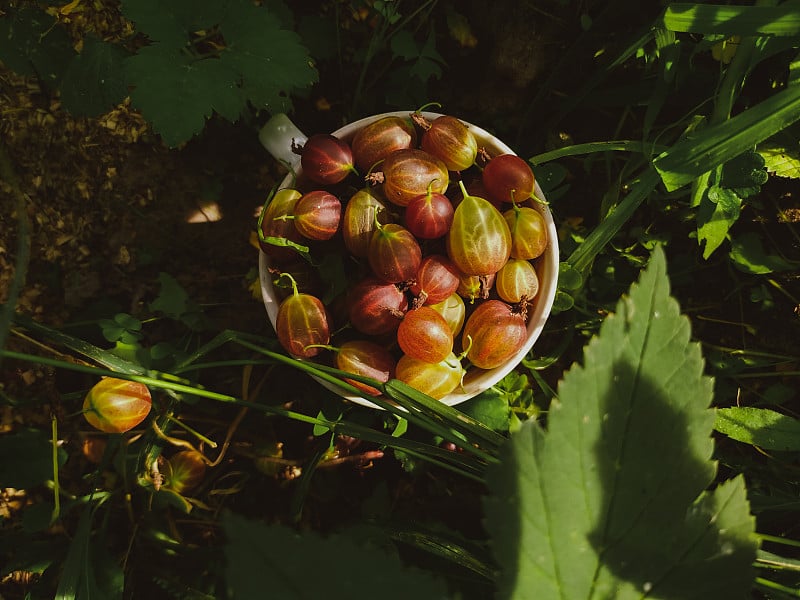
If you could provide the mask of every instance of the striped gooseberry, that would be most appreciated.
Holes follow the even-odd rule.
[[[506,363],[523,347],[527,338],[527,331],[524,314],[514,310],[512,306],[502,301],[491,299],[478,305],[466,321],[462,334],[462,346],[465,350],[467,359],[476,367],[484,369],[494,369]]]
[[[84,398],[83,407],[83,414],[87,422],[98,430],[108,433],[122,433],[128,431],[143,422],[151,410],[152,400],[149,390],[144,384],[107,376],[94,385]]]
[[[528,260],[511,258],[497,273],[494,287],[499,297],[503,300],[510,303],[518,303],[524,300],[530,301],[537,295],[539,288],[539,282],[537,273],[533,265]]]
[[[415,297],[414,305],[434,304],[444,300],[456,291],[460,282],[460,273],[453,263],[447,256],[440,254],[431,254],[422,259],[415,277],[410,286],[410,291]]]
[[[316,240],[328,240],[335,235],[339,227],[342,209],[340,200],[334,195],[324,190],[314,190],[305,194],[296,202],[293,212],[293,217],[296,228],[300,234],[309,239]]]
[[[422,258],[422,251],[415,237],[407,229],[400,225],[391,223],[384,225],[376,222],[376,227],[372,234],[368,250],[368,261],[374,274],[382,280],[392,283],[399,283],[413,279],[418,271]]]
[[[351,288],[347,300],[349,321],[356,330],[368,335],[381,335],[395,331],[408,307],[408,303],[405,295],[395,284],[384,281],[375,277],[369,277],[359,281]]]
[[[427,306],[423,306],[408,311],[399,325],[397,332],[397,341],[400,348],[406,355],[426,362],[437,363],[445,359],[453,351],[453,332],[444,317],[437,311]]]
[[[310,358],[317,355],[320,351],[318,345],[327,344],[330,340],[330,327],[327,311],[321,300],[313,295],[299,292],[292,276],[285,273],[281,277],[290,277],[293,288],[292,294],[283,300],[279,306],[276,318],[275,326],[278,339],[284,349],[293,356],[301,358]]]
[[[347,143],[329,134],[317,134],[310,137],[300,149],[303,174],[315,183],[324,184],[335,184],[344,180],[350,173],[355,171],[352,150]]]
[[[439,400],[451,393],[461,382],[465,372],[458,357],[452,351],[445,359],[437,363],[422,361],[404,354],[398,361],[396,369],[396,378],[419,391]]]
[[[292,248],[287,246],[285,242],[288,241],[300,243],[302,238],[294,223],[293,216],[294,207],[303,194],[299,190],[285,188],[277,191],[269,201],[259,219],[259,245],[262,251],[275,263],[285,263],[298,257],[297,252]]]
[[[462,181],[458,181],[464,197],[455,210],[452,226],[446,237],[447,254],[461,272],[467,275],[490,275],[496,273],[509,258],[511,247],[511,236],[508,225],[500,212],[488,200],[475,196],[469,196]]]
[[[503,215],[511,233],[511,250],[510,255],[515,258],[527,260],[537,258],[545,251],[548,241],[546,224],[544,218],[540,212],[533,208],[515,204],[512,208],[505,211]]]
[[[466,313],[466,306],[463,299],[458,294],[454,293],[446,299],[438,303],[429,305],[433,309],[440,313],[448,324],[454,336],[459,334],[464,324]]]
[[[381,166],[382,170],[383,188],[386,198],[391,202],[399,206],[405,207],[413,198],[426,193],[430,190],[435,193],[445,193],[449,184],[449,175],[446,165],[439,159],[422,150],[410,148],[396,151],[385,158]]]
[[[377,224],[385,224],[389,222],[389,216],[386,206],[382,200],[379,188],[370,188],[366,187],[356,192],[347,202],[341,224],[342,235],[347,250],[354,256],[358,258],[367,257],[369,250],[369,244]]]
[[[411,116],[424,130],[420,145],[422,149],[441,160],[450,171],[459,171],[466,170],[474,164],[478,151],[478,142],[466,124],[454,117],[447,115],[439,116],[430,123],[420,113],[415,113]]]
[[[356,167],[365,173],[396,150],[411,148],[416,145],[417,137],[416,129],[410,120],[397,116],[386,116],[365,126],[357,132],[352,141],[351,145]]]
[[[483,184],[489,195],[498,202],[523,202],[534,195],[535,180],[533,172],[527,162],[515,154],[502,154],[491,159],[485,166],[482,173]]]
[[[419,239],[436,239],[445,235],[452,225],[454,210],[453,206],[448,197],[441,193],[432,193],[431,188],[434,182],[430,182],[428,191],[424,194],[414,197],[407,205],[404,214],[404,221],[407,228]]]

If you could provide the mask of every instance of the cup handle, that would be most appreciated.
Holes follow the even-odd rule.
[[[260,142],[275,159],[289,166],[292,170],[296,170],[300,163],[300,156],[292,151],[292,144],[302,146],[307,140],[307,136],[299,130],[285,113],[277,113],[270,118],[264,126],[260,129],[258,137]]]

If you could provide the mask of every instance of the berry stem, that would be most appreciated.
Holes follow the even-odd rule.
[[[338,353],[341,351],[341,348],[326,344],[310,344],[303,347],[304,351],[310,348],[319,348],[329,350]]]
[[[299,296],[299,292],[295,278],[291,274],[284,272],[279,275],[278,280],[286,276],[290,280],[292,287],[293,294],[295,297]]]

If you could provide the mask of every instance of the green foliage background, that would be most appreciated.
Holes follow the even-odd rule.
[[[562,251],[558,298],[541,343],[501,384],[453,410],[393,380],[382,386],[381,412],[346,405],[310,380],[286,377],[286,367],[343,385],[338,372],[285,357],[271,333],[231,331],[213,321],[174,275],[161,271],[155,279],[158,295],[135,314],[117,311],[94,318],[91,341],[14,312],[15,290],[2,308],[0,359],[91,377],[113,376],[140,381],[158,393],[157,408],[141,436],[110,436],[100,464],[61,484],[59,475],[72,468],[57,428],[80,418],[81,386],[59,395],[75,412],[0,436],[0,488],[24,488],[32,494],[20,518],[0,531],[1,578],[22,572],[34,575],[28,598],[122,598],[156,590],[169,598],[220,598],[348,596],[503,598],[791,598],[800,596],[797,518],[797,352],[790,339],[797,332],[799,241],[793,210],[800,167],[800,3],[763,0],[749,4],[661,3],[631,13],[629,3],[555,0],[531,12],[527,3],[499,3],[490,11],[450,0],[292,3],[242,0],[120,0],[119,11],[131,24],[130,34],[110,41],[89,33],[76,40],[60,3],[14,2],[0,19],[0,59],[7,68],[31,78],[73,115],[94,119],[127,99],[152,127],[148,141],[182,151],[221,122],[253,136],[269,115],[289,111],[305,129],[329,130],[360,116],[442,99],[444,110],[488,127],[529,158],[558,223]],[[177,439],[203,449],[211,478],[191,493],[170,480],[169,451]],[[212,458],[226,454],[186,416],[243,427],[247,442],[229,463],[213,464]],[[1,177],[14,193],[21,240],[26,228],[24,196],[13,172],[13,158],[0,153]],[[702,302],[720,287],[718,325],[735,325],[751,336],[710,333]],[[504,56],[516,57],[512,72],[521,72],[539,51],[548,57],[533,84],[503,77]],[[59,350],[41,355],[5,347],[10,333]],[[330,465],[381,459],[375,477]],[[45,401],[2,394],[2,405],[11,413]],[[301,440],[302,462],[283,455],[287,439]],[[217,374],[241,368],[241,381]],[[687,300],[684,317],[672,293]],[[548,22],[561,34],[546,40]]]

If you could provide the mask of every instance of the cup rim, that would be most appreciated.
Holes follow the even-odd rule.
[[[556,292],[559,266],[559,249],[557,231],[553,217],[539,183],[535,180],[535,193],[545,204],[536,203],[535,208],[541,212],[544,218],[548,235],[548,243],[544,252],[536,261],[536,269],[539,276],[539,290],[533,305],[529,310],[527,328],[528,336],[522,348],[504,364],[494,369],[484,370],[473,367],[469,369],[463,386],[439,400],[450,407],[465,402],[495,385],[513,370],[530,351],[540,336],[551,311]],[[259,250],[259,276],[262,296],[270,323],[274,329],[280,301],[275,292],[269,272],[269,260],[263,250]],[[393,116],[406,117],[416,111],[405,110],[388,112],[368,116],[344,125],[330,134],[338,138],[348,140],[360,129],[382,118]],[[488,131],[460,118],[484,146],[489,145],[500,154],[516,154],[511,148]],[[383,410],[379,406],[360,396],[348,394],[330,382],[311,375],[318,383],[346,400],[363,406]],[[277,189],[289,187],[293,178],[291,172],[284,177]],[[422,111],[422,115],[429,120],[437,119],[442,113]]]

